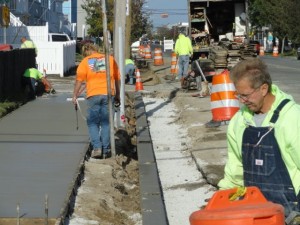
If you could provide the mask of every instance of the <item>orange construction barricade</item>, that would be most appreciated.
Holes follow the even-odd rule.
[[[190,225],[285,225],[284,209],[282,205],[273,203],[266,200],[266,199],[261,192],[257,187],[247,187],[241,195],[238,193],[237,188],[225,190],[217,191],[210,200],[204,209],[194,212],[189,216]]]
[[[212,121],[226,121],[230,120],[239,109],[239,101],[237,97],[236,96],[236,90],[233,83],[230,79],[229,72],[230,71],[226,69],[221,73],[213,76],[212,82],[211,99],[211,109],[213,117]]]
[[[171,55],[171,74],[173,74],[173,75],[178,73],[178,65],[177,60],[176,53],[173,52]]]
[[[139,69],[134,70],[137,72],[135,72],[136,74],[136,84],[135,89],[136,91],[140,91],[144,90],[142,81]]]
[[[279,47],[275,46],[273,48],[273,57],[278,57],[278,48]]]
[[[162,52],[161,48],[155,48],[154,51],[154,65],[157,66],[164,65],[162,54]]]

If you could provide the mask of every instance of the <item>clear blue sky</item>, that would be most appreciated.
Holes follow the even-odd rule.
[[[145,0],[144,9],[146,12],[150,13],[150,18],[153,22],[154,27],[166,25],[170,24],[174,24],[182,22],[188,22],[187,9],[187,0]],[[63,3],[63,12],[66,14],[70,14],[71,1],[70,0],[68,1]],[[165,13],[168,14],[168,18],[162,18],[161,15]]]
[[[170,24],[174,24],[182,22],[188,22],[187,7],[187,0],[145,0],[144,9],[146,11],[150,13],[150,18],[153,22],[154,27],[166,25]],[[168,18],[162,18],[161,15],[165,13],[168,14]]]

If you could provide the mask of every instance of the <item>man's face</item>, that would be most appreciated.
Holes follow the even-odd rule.
[[[248,79],[243,79],[239,81],[235,84],[237,95],[238,99],[239,97],[239,101],[249,108],[252,112],[256,113],[260,113],[262,108],[263,108],[264,102],[264,97],[266,96],[268,89],[268,85],[266,84],[260,85],[260,86],[256,88],[252,88],[250,83]]]

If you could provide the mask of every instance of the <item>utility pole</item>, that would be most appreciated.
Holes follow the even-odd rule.
[[[126,35],[125,42],[125,56],[126,58],[130,58],[131,54],[131,0],[127,0],[126,7],[126,32],[125,30]]]
[[[107,86],[108,96],[108,102],[109,112],[110,132],[110,139],[112,156],[116,155],[115,145],[114,130],[114,122],[113,115],[114,111],[112,107],[112,100],[111,95],[112,97],[111,88],[110,65],[110,60],[109,62],[110,54],[109,50],[110,50],[108,38],[107,21],[106,0],[102,0],[102,9],[103,29],[103,36],[105,53],[105,57],[106,65],[105,63],[106,69]]]
[[[115,18],[114,25],[115,23],[114,30],[114,40],[113,38],[114,44],[114,56],[119,68],[120,72],[121,79],[120,83],[120,113],[116,115],[117,127],[125,127],[126,118],[125,115],[125,46],[125,40],[124,42],[125,36],[125,30],[124,30],[126,18],[126,1],[122,0],[115,0],[114,11]]]
[[[246,16],[245,20],[246,26],[246,44],[250,43],[249,42],[249,11],[248,6],[249,8],[248,0],[245,0],[245,12]]]

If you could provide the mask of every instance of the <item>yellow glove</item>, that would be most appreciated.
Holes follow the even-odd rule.
[[[236,192],[230,196],[229,200],[231,201],[235,201],[236,200],[240,197],[244,196],[247,190],[247,188],[245,187],[238,187]]]

